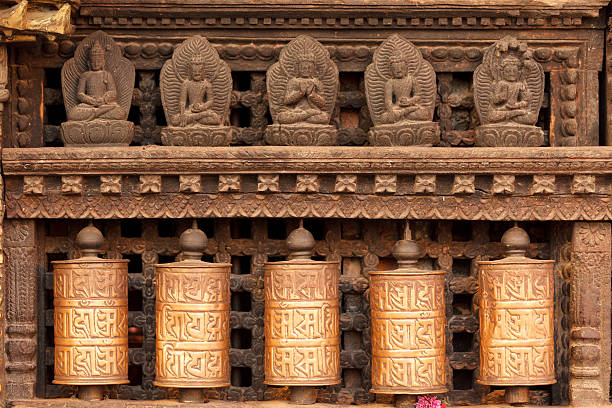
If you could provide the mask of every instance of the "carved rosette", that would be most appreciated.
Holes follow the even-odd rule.
[[[229,331],[230,305],[230,264],[215,264],[190,260],[156,266],[157,281],[156,286],[156,374],[155,385],[166,387],[191,388],[222,387],[230,385],[229,350],[230,346]]]
[[[128,376],[128,275],[127,260],[110,260],[90,257],[66,261],[54,261],[54,325],[55,347],[55,384],[88,385],[121,384],[129,383]]]
[[[423,250],[412,240],[401,240],[395,245],[394,254],[398,259],[399,268],[395,270],[370,272],[370,304],[372,328],[372,392],[388,394],[430,394],[447,392],[446,383],[446,350],[445,332],[446,326],[444,296],[444,270],[433,271],[421,270],[416,267],[416,261]]]
[[[512,37],[504,37],[489,47],[484,53],[482,64],[477,67],[474,73],[474,100],[481,124],[475,131],[475,145],[484,147],[541,146],[546,142],[541,128],[535,126],[544,96],[544,72],[542,67],[533,57],[531,50],[523,43]]]
[[[270,385],[289,386],[313,386],[340,384],[340,347],[339,324],[338,283],[339,262],[302,260],[295,260],[266,263],[265,268],[265,383]]]
[[[502,245],[507,248],[507,258],[494,261],[478,261],[479,268],[480,328],[481,337],[480,348],[480,372],[478,382],[485,385],[508,386],[525,386],[551,384],[555,383],[554,354],[554,305],[553,260],[537,260],[526,258],[524,252],[528,246],[529,241],[526,233],[517,227],[512,227],[502,238]],[[519,238],[527,237],[525,245],[504,241],[509,233],[523,235]]]

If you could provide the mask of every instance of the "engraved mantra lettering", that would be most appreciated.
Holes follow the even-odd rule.
[[[313,385],[335,384],[339,382],[340,359],[338,285],[338,264],[313,262],[295,263],[296,261],[266,265],[265,280],[265,369],[266,383],[278,385],[302,385],[304,380]]]
[[[370,298],[372,329],[372,381],[373,391],[389,393],[440,392],[445,390],[446,379],[445,368],[445,337],[444,274],[419,276],[409,275],[392,276],[372,273],[371,277]]]
[[[190,266],[157,267],[156,304],[156,385],[183,387],[187,386],[208,387],[220,387],[229,385],[230,366],[229,361],[229,325],[230,293],[229,266],[220,265],[211,267]]]
[[[76,262],[54,264],[54,324],[55,346],[55,382],[62,384],[106,384],[127,383],[128,359],[128,337],[127,264],[123,262]]]

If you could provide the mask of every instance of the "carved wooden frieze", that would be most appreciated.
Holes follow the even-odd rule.
[[[534,126],[537,121],[544,94],[544,71],[540,64],[536,62],[526,44],[511,37],[504,37],[486,50],[483,59],[483,63],[474,71],[474,100],[482,125],[476,129],[475,142],[477,146],[541,146],[544,142],[544,135],[540,127]]]
[[[308,36],[302,35],[293,40],[281,51],[278,62],[269,68],[266,79],[270,112],[274,124],[268,126],[265,135],[266,143],[272,145],[335,145],[337,131],[335,127],[329,124],[335,105],[339,86],[338,69],[330,58],[329,53],[319,42]]]
[[[424,60],[418,49],[410,42],[398,35],[392,35],[384,41],[374,54],[373,61],[368,67],[365,73],[365,87],[368,107],[374,126],[369,133],[370,144],[391,146],[404,145],[433,145],[439,143],[439,129],[437,124],[432,121],[434,113],[436,94],[436,79],[434,70],[430,63]]]
[[[186,40],[175,49],[171,59],[165,62],[160,75],[161,98],[168,127],[162,130],[161,138],[163,145],[228,146],[232,139],[231,127],[227,126],[232,86],[231,72],[228,64],[220,59],[217,52],[204,37],[195,36]]]
[[[76,49],[74,57],[66,62],[62,69],[62,89],[68,122],[63,123],[61,127],[62,139],[65,145],[129,145],[133,136],[133,123],[126,121],[130,108],[134,86],[135,70],[133,64],[122,56],[121,50],[111,37],[101,31],[97,31],[83,40]]]

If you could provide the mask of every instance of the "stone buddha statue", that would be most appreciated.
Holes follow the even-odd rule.
[[[232,139],[232,127],[227,125],[232,89],[232,80],[229,65],[219,57],[218,53],[204,37],[196,35],[187,39],[176,48],[171,59],[165,62],[160,74],[160,87],[162,103],[168,126],[162,130],[161,137],[163,145],[214,146],[228,146]]]
[[[71,121],[87,121],[97,119],[109,119],[120,120],[125,118],[127,114],[117,102],[117,89],[112,75],[104,69],[105,65],[105,52],[99,42],[95,42],[89,51],[88,59],[89,65],[89,70],[81,74],[78,84],[78,88],[76,96],[79,103],[67,112],[67,118]]]
[[[98,31],[83,39],[75,51],[74,57],[67,61],[62,68],[62,91],[68,121],[61,124],[61,136],[65,145],[127,145],[131,142],[134,132],[134,125],[127,120],[134,88],[135,70],[133,64],[122,56],[122,52],[118,45],[103,31]]]
[[[306,54],[299,57],[297,64],[297,76],[291,78],[287,83],[286,90],[282,104],[283,106],[278,116],[278,122],[282,124],[293,124],[301,122],[316,124],[325,124],[329,123],[330,117],[324,110],[326,104],[325,99],[322,95],[322,82],[314,76],[315,66],[313,54]]]
[[[424,60],[419,50],[410,41],[395,33],[385,40],[375,51],[372,63],[366,68],[365,79],[366,97],[370,114],[374,125],[367,134],[371,145],[382,146],[433,145],[438,144],[440,131],[438,125],[432,121],[435,107],[436,87],[435,73],[430,63]]]
[[[211,84],[205,77],[204,66],[205,62],[201,55],[196,55],[189,61],[189,78],[182,83],[180,91],[180,96],[179,105],[180,113],[173,116],[172,123],[177,126],[186,126],[198,124],[205,125],[217,125],[221,124],[222,118],[211,109],[213,105],[213,88]]]
[[[488,118],[490,122],[496,123],[503,122],[514,122],[528,125],[532,124],[532,118],[528,110],[530,95],[529,89],[524,79],[521,79],[522,64],[521,60],[512,55],[505,58],[501,64],[501,78],[494,82],[490,98],[490,109]]]
[[[337,96],[339,82],[338,71],[327,50],[323,45],[311,37],[302,35],[289,42],[279,55],[279,61],[269,68],[266,75],[266,83],[270,113],[274,123],[267,126],[264,136],[266,143],[272,145],[336,145],[337,129],[330,122]]]
[[[545,142],[545,136],[541,128],[535,126],[544,95],[544,72],[542,66],[534,60],[531,52],[525,44],[512,37],[504,37],[485,50],[482,64],[475,69],[473,78],[474,100],[481,124],[475,130],[475,145],[480,146],[500,147],[511,146],[542,146]]]

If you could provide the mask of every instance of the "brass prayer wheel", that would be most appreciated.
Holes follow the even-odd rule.
[[[193,227],[185,231],[180,238],[183,261],[156,265],[156,376],[154,384],[158,386],[181,388],[181,402],[195,402],[203,400],[202,388],[224,387],[230,385],[230,366],[229,362],[230,334],[229,324],[230,314],[230,263],[211,263],[200,261],[208,241],[203,231],[199,230],[195,221]]]
[[[83,256],[75,260],[53,261],[54,273],[54,295],[55,377],[53,383],[84,386],[79,390],[79,396],[84,399],[102,399],[102,385],[128,383],[128,260],[116,259],[102,259],[97,256],[104,240],[100,231],[91,224],[78,233],[76,240]]]
[[[479,261],[480,335],[480,369],[477,382],[485,385],[506,386],[506,402],[522,404],[528,402],[528,386],[552,384],[556,382],[554,364],[554,303],[553,260],[536,260],[525,257],[530,241],[526,232],[516,225],[502,235],[501,242],[507,256],[503,259],[492,261]]]
[[[422,247],[410,238],[410,230],[406,225],[405,238],[397,242],[392,253],[399,263],[396,270],[370,271],[370,301],[372,336],[372,392],[386,394],[398,394],[397,401],[401,399],[400,395],[446,393],[446,360],[444,283],[445,271],[419,269],[416,264],[423,253]]]
[[[290,254],[287,261],[265,263],[265,384],[292,387],[292,401],[301,404],[314,403],[315,397],[314,388],[304,388],[318,386],[331,385],[340,383],[340,348],[338,291],[339,263],[334,261],[315,261],[310,258],[315,242],[310,232],[301,226],[292,232],[286,241]]]

